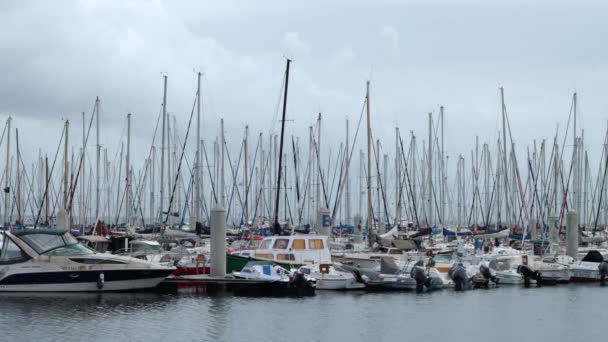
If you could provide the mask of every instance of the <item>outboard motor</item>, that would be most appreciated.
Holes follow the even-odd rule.
[[[354,276],[356,281],[359,283],[365,284],[365,282],[360,271],[358,269],[354,269],[351,271]]]
[[[524,265],[519,265],[517,269],[517,273],[521,274],[523,276],[524,280],[524,286],[529,288],[530,284],[530,280],[532,279],[536,280],[538,288],[539,287],[541,286],[541,273],[538,271],[532,271],[528,266]]]
[[[455,284],[455,291],[461,291],[470,289],[471,285],[470,279],[467,277],[466,270],[462,263],[458,263],[453,265],[448,272],[449,277]]]
[[[483,264],[481,265],[480,266],[480,272],[482,276],[486,279],[491,281],[496,284],[498,284],[499,281],[495,275],[492,275],[492,273],[490,269],[487,265]]]
[[[430,289],[431,283],[431,279],[427,277],[423,268],[424,263],[422,261],[418,261],[412,268],[410,272],[410,276],[416,281],[416,292],[419,293],[423,292],[425,286]]]
[[[600,263],[599,263],[598,267],[600,278],[600,283],[603,287],[604,286],[606,282],[606,278],[608,275],[608,261],[605,260]]]

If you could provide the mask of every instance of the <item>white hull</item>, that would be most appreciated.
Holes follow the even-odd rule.
[[[523,277],[515,271],[513,270],[509,270],[511,271],[496,271],[496,275],[499,280],[499,284],[502,285],[518,285],[523,284]],[[531,280],[531,282],[535,282],[535,280]]]
[[[0,292],[95,292],[118,291],[123,291],[141,289],[154,288],[166,278],[161,277],[159,278],[149,278],[132,280],[116,281],[108,281],[104,283],[103,288],[99,290],[97,282],[75,283],[39,284],[0,285]]]
[[[365,284],[357,282],[354,278],[346,278],[342,277],[340,278],[329,278],[317,279],[316,284],[316,288],[320,290],[348,290],[363,289],[365,288]]]

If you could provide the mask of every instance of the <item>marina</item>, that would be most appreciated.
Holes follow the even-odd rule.
[[[0,57],[0,170],[0,341],[494,341],[598,341],[603,339],[604,299],[608,296],[608,119],[602,82],[608,75],[604,45],[606,4],[503,3],[459,1],[315,2],[285,4],[278,2],[120,1],[10,2],[0,5],[0,20],[7,23],[0,40],[7,52]]]

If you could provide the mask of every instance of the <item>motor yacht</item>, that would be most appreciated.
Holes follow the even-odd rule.
[[[0,291],[47,292],[113,291],[119,291],[150,288],[155,287],[176,269],[133,258],[97,252],[81,243],[66,230],[56,229],[20,229],[22,230],[6,231],[0,234],[2,248],[0,254]]]

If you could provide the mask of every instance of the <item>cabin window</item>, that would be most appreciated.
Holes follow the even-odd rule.
[[[273,260],[273,254],[267,253],[256,253],[255,256],[256,258],[263,259]]]
[[[53,234],[29,234],[21,236],[21,239],[29,245],[39,254],[41,254],[47,251],[57,248],[62,247],[66,245],[61,235]]]
[[[288,243],[289,243],[289,239],[276,239],[276,240],[273,247],[275,249],[287,249]]]
[[[309,248],[312,249],[324,249],[324,244],[322,239],[310,239],[309,242]]]
[[[292,249],[297,250],[305,250],[306,248],[304,239],[294,239],[292,243]]]
[[[281,261],[295,261],[295,258],[293,254],[277,254],[276,256],[276,260]]]
[[[270,247],[270,245],[272,240],[268,239],[269,240],[263,240],[261,244],[260,245],[259,249],[269,249]]]
[[[8,237],[4,236],[3,240],[1,253],[0,258],[0,263],[4,264],[8,264],[22,262],[26,261],[31,258],[26,254]]]

